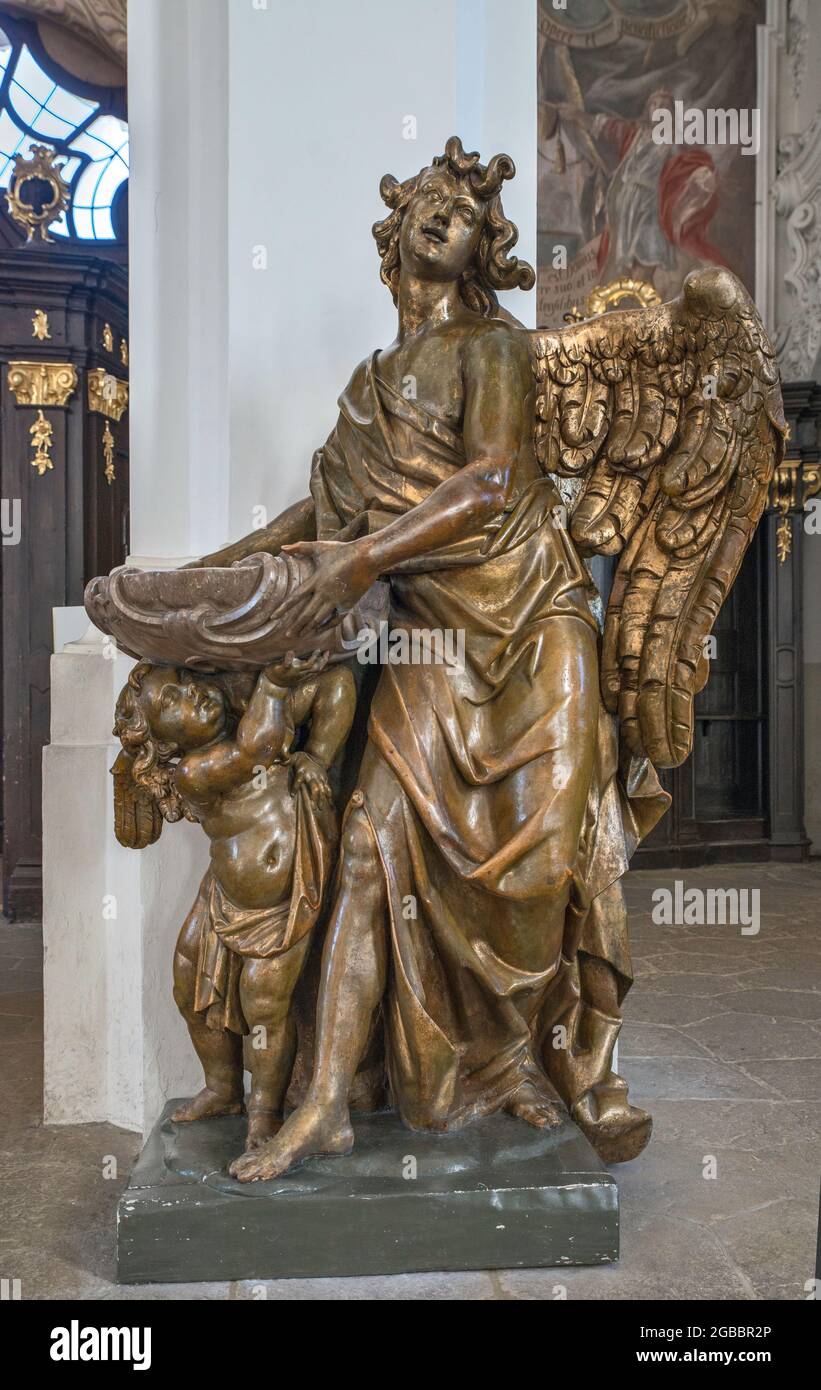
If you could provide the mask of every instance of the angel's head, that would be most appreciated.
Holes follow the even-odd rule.
[[[469,309],[491,318],[498,308],[497,291],[515,288],[531,289],[536,279],[531,265],[508,254],[519,237],[514,224],[504,216],[500,193],[503,182],[516,174],[513,162],[507,154],[495,154],[486,166],[480,163],[478,153],[466,153],[458,136],[448,139],[444,153],[416,175],[400,183],[390,175],[384,175],[380,185],[381,196],[392,212],[372,228],[381,259],[381,277],[397,302],[401,267],[405,267],[418,277],[445,283],[458,281],[462,299]]]
[[[143,660],[133,668],[116,704],[114,732],[119,738],[126,753],[133,758],[132,774],[136,782],[146,787],[156,799],[165,818],[172,821],[179,819],[183,813],[181,801],[173,783],[173,766],[178,757],[217,741],[226,731],[226,707],[223,693],[216,685],[184,668],[157,666]]]

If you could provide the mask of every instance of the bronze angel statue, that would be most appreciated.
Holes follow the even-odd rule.
[[[454,137],[433,163],[405,181],[381,180],[388,215],[374,227],[382,278],[399,310],[397,338],[357,366],[341,396],[336,426],[313,460],[309,496],[269,525],[197,564],[226,567],[260,552],[297,558],[308,572],[284,596],[276,613],[306,656],[380,580],[388,584],[390,630],[457,630],[464,638],[463,663],[391,662],[381,667],[368,710],[362,685],[357,710],[364,748],[342,822],[336,878],[327,898],[313,1068],[301,1101],[277,1133],[231,1166],[241,1181],[275,1176],[309,1154],[347,1152],[353,1143],[349,1098],[364,1069],[411,1128],[446,1131],[500,1109],[536,1126],[552,1126],[568,1111],[606,1162],[632,1159],[648,1142],[652,1119],[632,1103],[611,1059],[632,977],[622,879],[633,851],[669,804],[655,771],[684,761],[693,737],[693,703],[709,672],[703,642],[734,579],[763,509],[785,433],[775,356],[743,285],[723,268],[693,272],[672,304],[610,313],[554,332],[528,332],[498,304],[497,291],[534,286],[533,268],[510,254],[518,235],[502,209],[501,188],[516,170],[506,154],[483,164]],[[619,557],[601,632],[588,556]]]

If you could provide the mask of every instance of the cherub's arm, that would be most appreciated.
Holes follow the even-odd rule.
[[[350,670],[347,666],[337,666],[326,670],[313,680],[304,684],[294,692],[294,720],[297,725],[309,721],[310,729],[304,749],[293,757],[293,790],[304,783],[314,802],[323,797],[330,798],[330,788],[326,774],[340,751],[350,731],[356,705],[356,686]]]
[[[339,665],[325,670],[312,681],[295,692],[294,705],[294,717],[297,724],[310,720],[310,731],[304,750],[329,768],[340,751],[350,730],[355,709],[356,691],[354,679],[348,667]]]
[[[257,767],[269,765],[281,751],[292,728],[288,706],[289,690],[270,678],[273,667],[261,672],[247,709],[238,724],[235,739],[226,738],[213,745],[188,754],[180,762],[176,771],[176,784],[182,796],[199,805],[205,805],[220,795],[248,781]]]

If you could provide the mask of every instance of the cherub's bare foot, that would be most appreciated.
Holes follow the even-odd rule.
[[[559,1099],[552,1101],[530,1082],[524,1082],[504,1106],[507,1113],[521,1119],[536,1128],[549,1128],[558,1127],[566,1116],[566,1110]]]
[[[353,1144],[353,1134],[346,1109],[330,1111],[326,1106],[307,1100],[289,1118],[276,1136],[261,1147],[234,1160],[229,1169],[232,1176],[244,1182],[277,1177],[306,1157],[316,1154],[344,1154],[351,1151]]]
[[[170,1117],[174,1122],[188,1122],[211,1117],[242,1114],[244,1110],[243,1100],[236,1098],[232,1099],[221,1096],[206,1086],[198,1094],[175,1110]]]
[[[249,1152],[259,1148],[275,1135],[281,1129],[283,1121],[282,1112],[258,1107],[249,1106],[248,1113],[248,1127],[245,1148],[245,1152]]]

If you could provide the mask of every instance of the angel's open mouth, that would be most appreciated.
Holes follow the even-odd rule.
[[[422,229],[424,235],[430,239],[434,239],[441,243],[446,243],[447,239],[447,233],[442,229],[433,225],[425,225]]]

